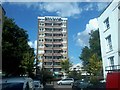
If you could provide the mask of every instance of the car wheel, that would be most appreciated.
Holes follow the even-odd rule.
[[[73,83],[70,83],[70,85],[73,85]]]

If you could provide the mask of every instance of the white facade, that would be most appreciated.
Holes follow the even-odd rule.
[[[99,27],[100,35],[101,49],[103,64],[104,78],[106,78],[107,71],[105,71],[105,67],[115,65],[120,65],[120,9],[118,7],[120,6],[119,3],[120,2],[113,2],[116,0],[113,0],[112,4],[111,2],[110,4],[99,17],[98,19]],[[111,68],[106,68],[109,69]],[[120,1],[120,0],[117,0],[119,1]]]

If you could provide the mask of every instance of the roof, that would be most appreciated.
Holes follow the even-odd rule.
[[[106,10],[111,4],[114,0],[112,0],[108,5],[102,12],[98,17],[100,17]]]

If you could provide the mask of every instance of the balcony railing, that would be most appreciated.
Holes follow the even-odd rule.
[[[53,47],[53,50],[63,50],[59,47]]]
[[[44,62],[54,62],[52,61],[57,62],[61,62],[61,59],[44,59]]]
[[[44,33],[51,33],[53,32],[49,30],[45,30]]]
[[[62,45],[62,43],[60,42],[53,42],[54,45]]]
[[[44,47],[44,50],[53,50],[52,47]]]
[[[52,56],[52,53],[44,53],[44,56]]]
[[[45,41],[44,44],[54,44],[50,41]]]
[[[105,71],[111,72],[120,71],[120,65],[111,65],[113,66],[109,66],[105,67]]]

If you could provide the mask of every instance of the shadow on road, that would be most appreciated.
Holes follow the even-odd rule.
[[[44,90],[54,90],[56,89],[52,86],[54,85],[45,85],[43,89]]]

